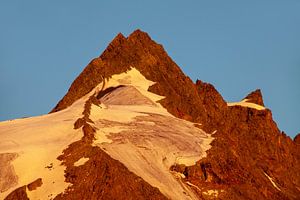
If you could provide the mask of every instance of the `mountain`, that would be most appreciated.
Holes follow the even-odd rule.
[[[255,90],[239,102],[226,102],[213,85],[197,80],[195,84],[190,78],[186,76],[160,45],[153,41],[147,33],[137,30],[127,37],[118,34],[99,58],[93,59],[73,82],[67,93],[49,114],[35,117],[0,122],[0,199],[219,199],[300,199],[300,148],[299,135],[293,140],[280,131],[272,118],[272,112],[264,105],[261,90]]]

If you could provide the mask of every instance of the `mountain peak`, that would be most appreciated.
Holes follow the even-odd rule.
[[[69,106],[77,100],[92,90],[95,86],[103,81],[102,78],[109,78],[113,75],[122,73],[127,71],[132,67],[136,68],[148,79],[154,82],[161,82],[161,87],[159,92],[173,90],[171,87],[182,88],[176,77],[180,76],[183,81],[189,81],[177,65],[168,55],[163,46],[153,41],[147,33],[137,29],[126,38],[123,34],[119,33],[112,41],[101,55],[97,58],[93,59],[72,84],[68,92],[51,112],[55,112],[63,109]],[[170,81],[174,83],[174,85],[170,85]]]
[[[118,33],[116,37],[114,38],[110,44],[119,44],[125,41],[126,39],[126,38],[122,33]]]
[[[120,33],[111,42],[101,56],[92,60],[75,80],[67,93],[51,112],[65,110],[54,114],[26,119],[12,120],[0,124],[0,134],[5,142],[0,147],[4,153],[0,154],[0,160],[4,162],[5,173],[0,174],[0,180],[4,179],[8,184],[0,184],[0,199],[8,194],[7,199],[20,199],[21,195],[29,199],[46,199],[50,197],[57,199],[97,199],[156,199],[160,200],[171,199],[260,199],[264,200],[283,199],[300,199],[300,156],[300,135],[295,137],[294,142],[281,131],[273,120],[271,111],[263,107],[261,90],[252,91],[242,102],[227,103],[213,85],[199,80],[194,83],[167,54],[163,47],[152,40],[148,34],[139,29],[126,37]],[[41,187],[41,183],[43,188],[31,193],[31,187]],[[40,178],[34,182],[26,177]]]
[[[108,46],[102,54],[101,56],[104,57],[109,57],[109,56],[113,51],[114,53],[114,49],[119,47],[126,42],[126,38],[122,33],[118,33],[116,37],[110,42]]]
[[[137,29],[128,36],[128,40],[143,41],[152,41],[151,37],[148,35],[149,34],[145,32],[140,30],[141,29]]]
[[[253,103],[263,106],[264,106],[262,94],[260,89],[256,89],[256,90],[248,94],[244,99],[245,99],[249,100],[247,101]]]
[[[136,50],[138,47],[147,48],[152,45],[156,45],[156,44],[147,33],[142,31],[138,29],[133,32],[127,37],[125,37],[122,33],[118,33],[116,37],[111,41],[106,49],[100,57],[105,59],[107,56],[110,60],[114,54],[118,54],[120,53],[124,54],[125,52],[129,53]],[[124,52],[119,52],[122,51]]]

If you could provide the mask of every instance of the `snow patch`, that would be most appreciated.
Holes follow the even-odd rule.
[[[112,126],[114,127],[104,127],[99,130],[97,130],[95,135],[95,139],[93,143],[94,146],[96,146],[102,143],[111,143],[113,142],[109,137],[111,134],[118,133],[125,130],[124,128],[116,126]]]
[[[254,103],[248,102],[248,99],[244,99],[240,102],[235,102],[227,103],[228,106],[238,106],[247,107],[259,110],[263,110],[267,109],[265,107]]]
[[[219,193],[219,192],[223,192],[223,190],[219,191],[220,190],[208,190],[203,192],[202,193],[202,194],[215,197],[218,197]]]
[[[269,179],[272,184],[277,190],[281,191],[281,190],[273,180],[268,174],[264,172],[265,176]]]
[[[188,166],[192,166],[196,164],[196,161],[200,160],[199,157],[199,155],[195,155],[193,156],[177,157],[175,163],[178,164],[182,164]]]
[[[95,106],[97,105],[92,104],[89,118],[93,121],[94,121],[98,119],[102,119],[110,121],[116,121],[121,122],[128,123],[134,120],[135,117],[139,115],[143,115],[146,116],[146,114],[134,112],[130,111],[130,110],[132,106],[115,106],[105,105],[105,107]]]
[[[114,105],[151,105],[155,106],[155,104],[149,99],[141,94],[135,87],[131,86],[124,86],[116,88],[115,87],[114,91],[105,95],[101,98],[101,102],[105,103],[103,104]],[[119,97],[122,96],[122,98]]]
[[[200,191],[202,190],[197,186],[188,181],[187,180],[186,184],[195,188]]]
[[[78,167],[79,166],[83,165],[90,159],[88,158],[83,157],[81,158],[74,163],[74,166]]]

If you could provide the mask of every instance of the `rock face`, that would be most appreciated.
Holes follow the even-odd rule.
[[[88,95],[81,117],[74,122],[74,130],[83,130],[83,138],[69,145],[58,158],[66,166],[65,175],[65,181],[71,184],[66,191],[57,195],[54,199],[167,199],[163,185],[154,185],[151,177],[142,178],[144,175],[137,175],[138,171],[135,167],[113,156],[119,146],[94,145],[94,141],[98,140],[97,130],[108,121],[94,120],[91,111],[95,108],[104,113],[104,104],[115,106],[140,105],[155,106],[157,102],[172,115],[180,119],[176,124],[185,121],[193,122],[197,128],[203,130],[214,138],[211,147],[201,159],[192,164],[174,162],[169,171],[182,187],[187,199],[300,199],[300,148],[299,135],[293,140],[280,131],[272,118],[272,112],[268,109],[258,109],[241,105],[228,106],[214,86],[199,80],[195,83],[181,71],[174,61],[169,57],[161,45],[156,43],[144,32],[137,30],[126,38],[121,34],[117,35],[100,57],[93,59],[81,73],[72,84],[68,92],[50,113],[54,113],[66,110]],[[114,75],[130,73],[131,68],[136,68],[146,79],[153,82],[147,91],[163,97],[156,102],[149,97],[143,96],[137,87],[126,86],[126,78],[119,80],[119,85],[108,86],[104,84],[114,79]],[[246,96],[247,102],[264,107],[261,91],[257,90]],[[108,141],[113,140],[123,146],[129,139],[121,140],[128,135],[134,136],[136,131],[123,132],[118,135],[114,135],[104,139]],[[7,198],[18,197],[18,199],[27,199],[26,192],[26,186],[14,190]],[[165,132],[168,123],[160,124],[157,120],[161,117],[152,114],[147,126],[155,121],[159,128]],[[130,126],[139,127],[142,118],[136,117],[134,122],[129,122]],[[83,157],[88,160],[79,165],[75,164]],[[149,138],[148,145],[141,147],[150,151],[149,144],[153,144]],[[194,128],[187,128],[185,133],[190,134]],[[163,160],[163,164],[168,163],[168,157]],[[137,144],[136,139],[131,142],[133,146]],[[150,137],[146,132],[141,137]],[[168,138],[164,135],[158,136],[163,139]],[[118,126],[125,125],[118,121]],[[147,153],[143,153],[146,161]],[[182,150],[184,145],[179,145]]]
[[[300,134],[297,134],[294,139],[294,142],[298,144],[300,144]]]
[[[28,190],[30,191],[34,190],[39,187],[42,186],[43,182],[42,184],[42,179],[40,178],[31,183],[27,185]]]
[[[259,105],[264,106],[262,95],[261,90],[259,89],[257,89],[246,96],[245,99],[247,99],[247,103],[248,102],[254,103]]]
[[[18,199],[23,200],[29,200],[28,196],[27,198],[26,190],[26,186],[22,186],[24,187],[21,187],[15,190],[6,197],[5,200],[14,200]]]

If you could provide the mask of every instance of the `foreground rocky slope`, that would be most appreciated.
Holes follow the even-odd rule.
[[[277,128],[270,110],[265,108],[260,90],[255,91],[244,98],[241,102],[227,103],[212,85],[199,80],[194,84],[168,56],[161,45],[157,44],[144,32],[137,30],[126,38],[121,33],[114,39],[100,57],[92,60],[71,86],[68,92],[53,110],[51,114],[39,117],[0,123],[0,135],[9,135],[0,145],[0,158],[7,172],[0,174],[1,195],[9,199],[21,199],[42,197],[50,199],[201,199],[300,199],[300,151],[299,134],[293,141]],[[32,163],[31,155],[38,155],[44,143],[44,135],[50,135],[47,142],[52,145],[41,159],[35,159],[37,171],[33,173],[19,167],[22,163]],[[20,134],[28,134],[23,127],[33,130],[32,136],[35,142],[31,142],[19,140]],[[41,162],[45,158],[49,159],[51,153],[51,162]],[[53,181],[51,177],[57,177],[57,181]],[[20,151],[25,152],[23,157]],[[44,172],[41,168],[49,170]]]

